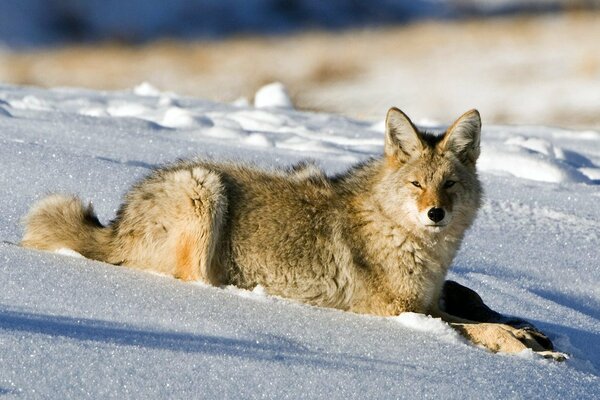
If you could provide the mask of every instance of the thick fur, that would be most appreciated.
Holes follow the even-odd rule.
[[[435,136],[418,131],[407,116],[393,107],[387,114],[384,157],[366,162],[339,176],[328,177],[313,164],[303,164],[286,171],[267,172],[247,166],[196,161],[183,161],[157,170],[131,189],[113,222],[102,227],[91,210],[74,197],[54,195],[36,204],[26,218],[23,246],[47,250],[69,248],[87,257],[115,264],[151,270],[186,280],[198,280],[215,285],[233,284],[243,288],[264,287],[268,293],[320,306],[390,317],[406,311],[444,315],[438,307],[446,274],[468,227],[472,224],[481,202],[482,194],[475,166],[479,154],[480,118],[476,110],[465,113],[443,135]],[[429,213],[434,208],[443,210],[443,219],[432,220]]]

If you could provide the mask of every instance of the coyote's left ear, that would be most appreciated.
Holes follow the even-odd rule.
[[[442,151],[452,151],[463,163],[474,165],[480,153],[480,143],[481,121],[479,112],[475,108],[461,115],[446,132],[440,144]]]
[[[421,140],[417,129],[407,115],[397,108],[393,107],[388,110],[386,118],[386,135],[384,151],[387,156],[392,156],[403,162],[413,157],[421,152],[423,148],[423,144]]]

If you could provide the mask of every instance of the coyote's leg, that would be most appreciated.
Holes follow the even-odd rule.
[[[227,206],[227,200],[220,176],[215,172],[203,167],[182,167],[178,169],[160,171],[136,187],[128,194],[120,219],[116,222],[117,242],[114,262],[173,275],[181,280],[199,280],[216,285],[221,284],[223,273],[215,262],[216,245],[220,237]]]
[[[175,262],[174,277],[184,280],[200,280],[215,285],[222,284],[223,273],[215,261],[215,255],[216,245],[222,230],[224,216],[227,204],[226,197],[219,177],[216,173],[199,167],[189,170],[177,171],[174,176],[174,180],[182,182],[181,214],[173,232]]]
[[[516,328],[506,324],[498,323],[483,323],[461,319],[442,312],[438,312],[433,315],[439,317],[445,321],[463,336],[474,344],[483,346],[493,352],[512,353],[518,353],[528,348],[546,358],[550,358],[560,361],[564,361],[568,357],[566,354],[548,349],[542,346],[536,339],[536,335],[526,329]]]
[[[504,324],[511,326],[514,328],[526,330],[530,335],[534,336],[536,341],[546,350],[553,350],[554,346],[550,339],[542,332],[529,322],[521,318],[505,316],[489,308],[475,291],[456,282],[449,280],[444,283],[442,299],[443,307],[443,311],[455,317],[475,322],[484,322]]]
[[[477,293],[455,282],[449,281],[445,283],[443,299],[446,303],[443,310],[437,309],[432,311],[433,315],[441,318],[474,344],[480,345],[494,352],[517,353],[528,348],[545,357],[561,361],[567,358],[565,354],[554,351],[552,343],[545,335],[530,324],[523,320],[505,317],[487,307]],[[453,311],[451,315],[448,311]]]

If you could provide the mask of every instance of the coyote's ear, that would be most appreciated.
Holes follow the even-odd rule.
[[[397,108],[393,107],[388,110],[385,123],[386,129],[385,147],[384,151],[386,156],[395,156],[400,160],[404,161],[409,159],[424,148],[416,128],[408,117],[401,111]]]
[[[474,165],[480,153],[480,143],[481,121],[479,112],[475,108],[461,115],[446,132],[440,144],[442,151],[452,151],[463,163]]]

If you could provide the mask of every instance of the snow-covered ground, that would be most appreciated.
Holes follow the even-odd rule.
[[[243,95],[250,100],[262,85],[277,79],[286,85],[298,109],[325,111],[360,119],[378,119],[390,104],[396,104],[414,118],[448,122],[475,104],[490,124],[528,124],[600,129],[600,12],[588,13],[566,13],[541,16],[411,24],[388,29],[354,30],[338,33],[317,32],[275,37],[240,37],[208,42],[158,42],[140,46],[126,46],[113,44],[78,46],[32,51],[12,51],[0,48],[0,82],[48,87],[82,87],[101,90],[126,90],[146,80],[161,89],[220,102],[231,102]],[[0,1],[0,30],[2,15]]]
[[[382,123],[358,121],[334,115],[298,112],[291,109],[281,86],[266,88],[258,98],[259,107],[215,103],[161,92],[146,84],[127,92],[96,92],[72,89],[48,90],[0,85],[0,334],[0,394],[7,398],[434,398],[597,398],[600,394],[600,175],[600,132],[533,126],[484,126],[480,169],[486,192],[486,202],[455,261],[450,277],[478,291],[493,309],[530,320],[550,336],[560,351],[572,354],[569,360],[560,364],[526,353],[515,356],[493,354],[465,343],[443,322],[412,313],[393,318],[370,317],[311,307],[268,296],[258,290],[250,292],[232,288],[215,288],[78,258],[23,249],[17,246],[22,232],[19,221],[33,201],[50,192],[70,192],[92,200],[102,222],[112,219],[125,190],[153,167],[180,157],[196,156],[253,162],[269,169],[309,157],[332,174],[382,151]]]

